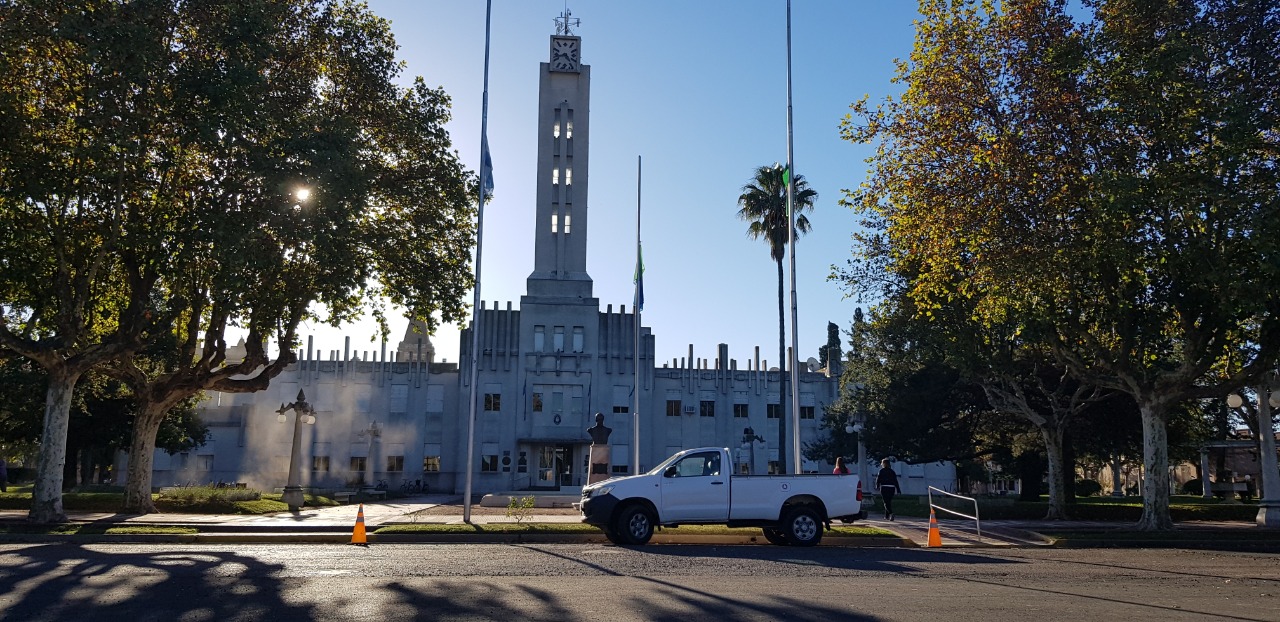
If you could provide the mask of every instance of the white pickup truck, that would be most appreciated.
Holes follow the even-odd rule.
[[[642,545],[648,542],[657,526],[673,527],[683,524],[723,524],[732,527],[762,527],[765,538],[773,544],[812,546],[820,542],[824,527],[829,528],[832,520],[850,521],[862,517],[862,487],[856,475],[730,475],[733,463],[729,449],[712,447],[684,450],[672,456],[645,474],[610,479],[584,487],[579,507],[585,523],[601,527],[612,542],[627,545]]]

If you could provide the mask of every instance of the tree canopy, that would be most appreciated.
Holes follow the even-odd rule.
[[[1167,421],[1185,400],[1224,394],[1274,368],[1280,359],[1280,295],[1272,285],[1280,275],[1280,169],[1275,165],[1280,151],[1280,75],[1273,60],[1280,54],[1280,8],[1270,1],[1197,0],[1152,5],[1134,0],[1085,1],[1085,17],[1072,19],[1063,0],[921,0],[915,50],[897,69],[905,94],[874,107],[859,101],[841,127],[846,140],[877,143],[868,180],[844,201],[866,216],[867,232],[856,237],[856,262],[842,274],[858,287],[904,288],[928,317],[952,300],[965,300],[980,324],[1010,326],[1019,337],[1037,340],[1080,381],[1128,393],[1138,405],[1143,425],[1145,474],[1143,528],[1169,528]]]
[[[348,0],[164,0],[124,3],[107,0],[68,3],[38,0],[0,4],[0,330],[0,344],[42,366],[50,378],[32,518],[43,522],[62,518],[58,475],[65,456],[66,418],[72,387],[85,371],[101,368],[128,383],[139,399],[140,438],[133,443],[131,463],[147,462],[163,412],[201,390],[258,391],[293,360],[297,326],[320,302],[332,323],[348,319],[384,299],[403,306],[429,327],[463,317],[474,231],[474,179],[461,165],[445,131],[450,98],[419,79],[404,88],[388,23]],[[226,360],[226,329],[243,329],[247,354],[241,362]]]

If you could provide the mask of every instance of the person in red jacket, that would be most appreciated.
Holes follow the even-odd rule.
[[[850,473],[850,472],[846,465],[844,464],[843,457],[837,457],[835,461],[835,467],[832,474],[841,475],[846,475]]]

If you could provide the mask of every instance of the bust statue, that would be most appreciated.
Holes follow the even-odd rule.
[[[604,415],[601,413],[595,413],[595,425],[588,429],[587,432],[592,440],[592,445],[607,445],[609,436],[612,430],[604,425]]]

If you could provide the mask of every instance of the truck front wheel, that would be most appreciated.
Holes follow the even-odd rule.
[[[787,513],[782,524],[782,531],[791,544],[798,546],[816,546],[822,538],[823,527],[818,512],[806,506],[798,506]]]
[[[645,545],[653,536],[655,518],[649,510],[643,506],[636,504],[622,509],[617,516],[611,530],[618,536],[616,543],[630,545]]]

